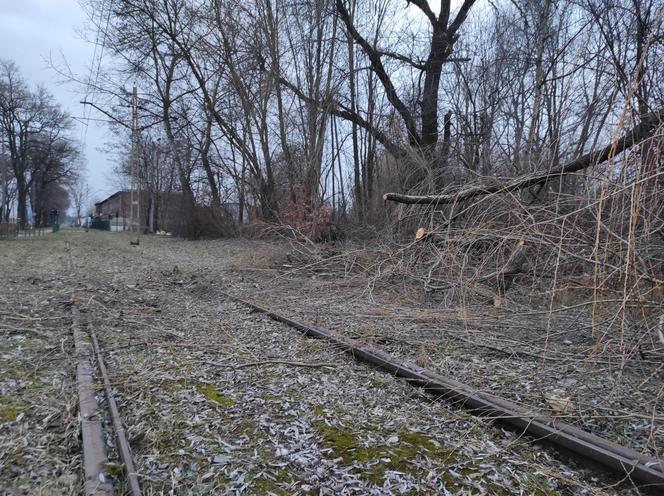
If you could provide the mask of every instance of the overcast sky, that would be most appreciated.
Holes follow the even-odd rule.
[[[63,78],[47,66],[49,57],[61,64],[64,57],[73,72],[84,80],[89,77],[94,55],[94,45],[85,40],[82,34],[87,20],[78,0],[0,0],[0,58],[13,60],[19,67],[24,78],[32,85],[42,84],[48,88],[55,98],[72,116],[80,118],[86,115],[94,118],[105,117],[90,109],[86,111],[80,102],[84,96],[80,87],[73,84],[61,84]],[[77,120],[74,137],[83,142],[83,150],[87,163],[86,177],[91,189],[93,200],[98,201],[115,192],[117,181],[113,181],[112,171],[115,158],[102,150],[110,133],[104,123]],[[460,1],[456,0],[452,5],[457,6]],[[87,33],[87,37],[92,38],[94,34]],[[83,122],[88,122],[87,130]],[[411,6],[410,13],[415,8]]]
[[[87,19],[77,0],[0,0],[0,58],[13,60],[19,67],[23,76],[30,85],[44,84],[55,98],[72,116],[80,117],[84,116],[84,109],[80,102],[83,98],[76,86],[57,84],[63,79],[49,68],[46,61],[50,56],[61,61],[64,55],[73,72],[87,76],[93,59],[94,46],[83,39],[81,32]],[[99,200],[112,193],[111,172],[113,167],[112,158],[102,151],[108,131],[104,124],[90,122],[86,132],[85,127],[80,121],[76,121],[75,139],[82,140],[85,136],[84,153],[87,160],[87,177],[94,199]]]

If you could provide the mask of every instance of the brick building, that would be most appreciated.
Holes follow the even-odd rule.
[[[147,231],[159,230],[172,231],[177,220],[178,209],[181,207],[182,193],[157,193],[153,197],[144,191],[140,195],[140,224]],[[118,191],[102,201],[95,203],[95,220],[110,221],[110,231],[122,231],[130,229],[131,205],[131,191]]]
[[[102,201],[95,203],[95,216],[96,220],[109,220],[111,223],[111,230],[116,231],[129,230],[130,216],[131,193],[127,191],[118,191]]]

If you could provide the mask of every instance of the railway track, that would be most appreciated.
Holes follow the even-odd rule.
[[[72,328],[77,358],[77,387],[79,398],[79,410],[83,455],[84,481],[84,495],[89,496],[108,496],[127,492],[133,496],[141,496],[141,491],[130,448],[115,399],[100,346],[94,329],[88,328],[86,333],[81,326],[82,317],[74,298],[72,302]],[[109,474],[111,466],[116,468],[119,464],[110,464],[106,448],[105,435],[109,429],[113,431],[116,449],[125,480],[115,485],[113,479],[118,477],[117,473]],[[103,384],[106,403],[108,410],[105,415],[99,404],[95,393],[94,376],[95,365]],[[110,420],[110,425],[105,428],[103,420],[107,416]],[[120,492],[116,486],[121,485],[127,490]]]
[[[106,450],[105,431],[112,430],[116,449],[124,477],[123,483],[123,492],[135,496],[141,496],[141,490],[129,443],[127,439],[108,374],[101,347],[94,331],[89,325],[84,326],[87,332],[82,329],[82,320],[87,324],[77,305],[78,301],[74,291],[71,298],[72,319],[72,330],[77,358],[77,387],[79,398],[79,411],[83,452],[84,482],[84,493],[88,496],[109,496],[117,493],[109,468],[118,466],[109,464],[109,458]],[[108,410],[105,415],[96,399],[95,386],[93,382],[95,365],[103,384],[104,394]],[[72,255],[70,243],[66,242],[66,257],[68,270],[72,272],[76,270]],[[104,427],[103,422],[104,417],[110,418],[110,425]],[[116,479],[118,474],[114,473]]]
[[[662,461],[582,430],[558,419],[544,415],[499,397],[479,391],[467,385],[445,377],[425,368],[399,360],[379,349],[329,330],[314,326],[289,317],[251,301],[223,292],[223,296],[285,324],[309,336],[328,341],[360,361],[404,379],[409,383],[484,418],[499,422],[536,441],[543,441],[575,456],[580,462],[588,464],[593,468],[598,464],[621,475],[626,479],[657,494],[664,488],[664,465]],[[76,348],[78,389],[85,478],[84,491],[87,496],[103,496],[116,494],[120,485],[132,496],[141,496],[141,490],[129,445],[115,400],[100,345],[93,329],[83,330],[85,318],[78,309],[74,299],[72,306],[72,329]],[[105,449],[104,434],[108,435],[109,428],[113,431],[116,449],[123,471],[124,479],[114,486],[113,479],[108,472],[109,458]],[[104,386],[109,423],[106,427],[101,419],[105,417],[96,398],[93,380],[95,367]]]
[[[419,366],[399,360],[380,349],[331,331],[291,318],[271,309],[222,291],[222,296],[268,316],[309,336],[327,341],[342,349],[356,359],[404,379],[410,384],[485,418],[504,424],[535,441],[544,441],[573,455],[580,461],[594,468],[599,464],[621,475],[628,480],[657,494],[664,489],[664,465],[662,461],[582,430],[559,419],[547,416],[502,398],[483,392]],[[72,330],[76,347],[78,388],[85,477],[84,491],[86,495],[96,496],[116,494],[120,488],[135,496],[142,494],[139,481],[103,357],[103,351],[93,329],[85,325],[85,314],[80,312],[74,296],[72,302]],[[109,455],[105,449],[105,437],[109,436],[112,429],[119,464],[123,469],[123,479],[114,478],[108,473]],[[103,413],[98,402],[93,381],[96,371],[104,387],[107,411]],[[70,252],[69,265],[73,269]]]
[[[556,418],[550,417],[507,400],[475,389],[465,384],[442,376],[432,371],[414,364],[403,362],[379,349],[329,330],[314,326],[285,316],[273,310],[223,291],[224,296],[287,325],[309,336],[325,340],[341,348],[357,360],[370,364],[405,380],[414,386],[422,388],[433,395],[441,397],[476,414],[504,424],[536,441],[544,441],[573,455],[581,462],[595,468],[598,464],[621,475],[627,480],[659,494],[664,490],[664,462],[580,429]]]

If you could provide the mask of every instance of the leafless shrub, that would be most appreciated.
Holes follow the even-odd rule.
[[[194,205],[183,197],[179,208],[174,216],[173,223],[173,234],[187,239],[203,239],[228,237],[237,234],[237,226],[232,216],[232,213],[227,211],[222,207],[217,207],[202,205]]]

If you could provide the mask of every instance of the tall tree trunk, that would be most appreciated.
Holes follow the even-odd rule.
[[[358,127],[355,121],[351,122],[351,132],[353,155],[354,187],[354,209],[359,220],[363,220],[364,208],[362,197],[361,167],[360,162],[358,136]],[[350,105],[352,113],[357,113],[356,80],[357,75],[355,69],[355,58],[353,38],[350,33],[347,33],[348,55],[348,69],[350,78],[349,82],[350,96]],[[353,16],[355,9],[355,1],[351,5],[350,15]]]
[[[221,207],[221,202],[219,190],[214,172],[211,167],[209,157],[209,153],[212,141],[211,133],[212,125],[212,119],[211,115],[208,115],[204,140],[204,144],[201,150],[201,162],[207,178],[212,198],[212,205],[218,209]]]
[[[17,216],[19,220],[19,229],[25,229],[27,218],[27,198],[28,194],[27,190],[27,186],[22,178],[21,179],[17,178]]]

